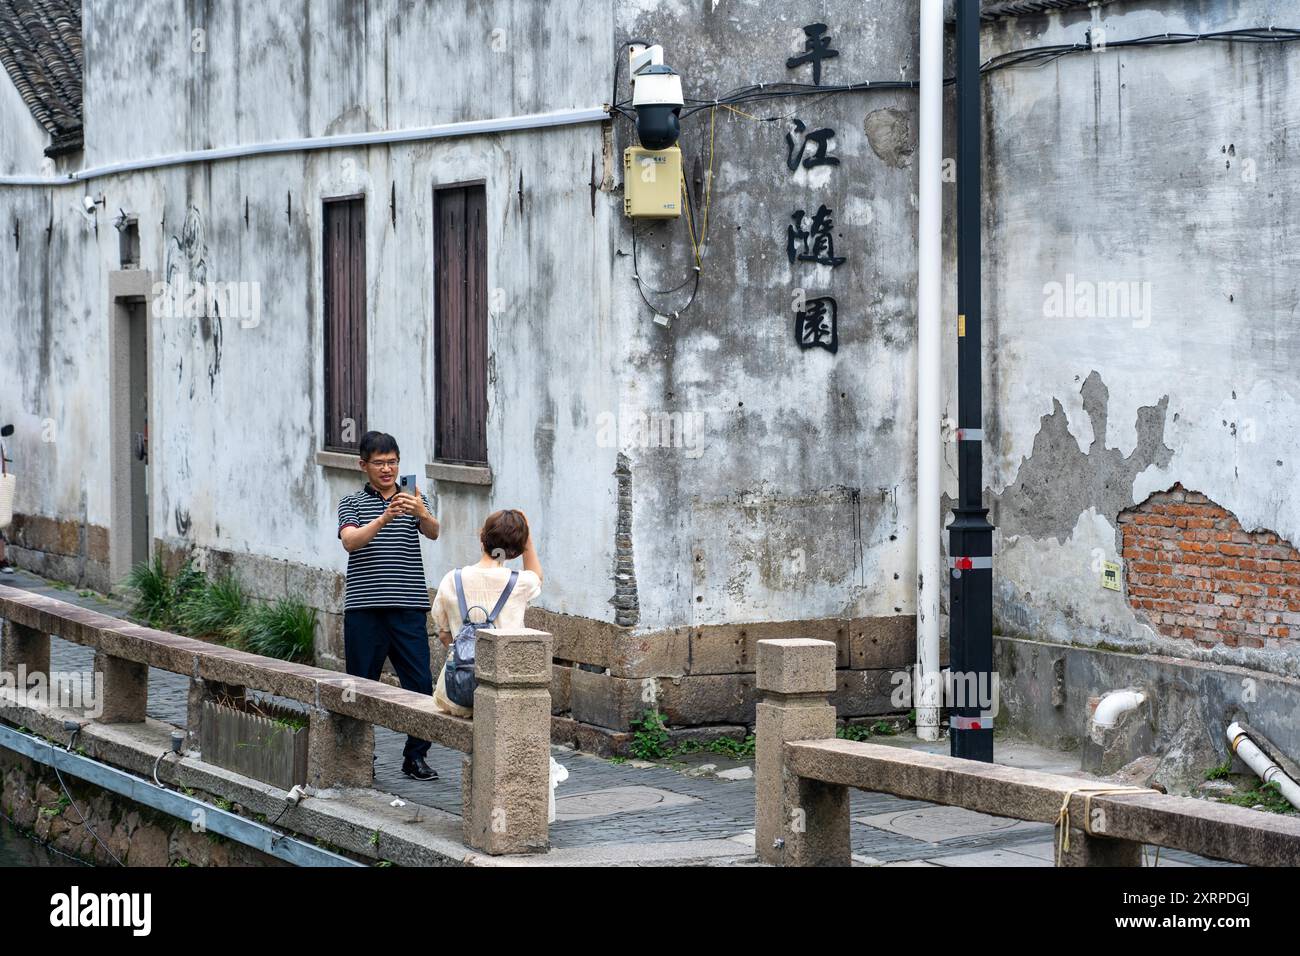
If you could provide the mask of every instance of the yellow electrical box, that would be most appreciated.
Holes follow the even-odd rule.
[[[678,217],[681,213],[682,195],[681,150],[676,146],[660,150],[652,150],[637,146],[627,147],[624,153],[624,183],[625,213],[626,217],[665,219]]]

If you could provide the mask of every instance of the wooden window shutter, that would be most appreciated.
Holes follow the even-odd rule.
[[[328,200],[324,205],[324,289],[325,449],[355,452],[366,429],[366,275],[364,199]]]
[[[435,453],[439,460],[467,463],[486,463],[487,371],[487,249],[485,188],[480,184],[434,190],[435,228],[436,420]]]

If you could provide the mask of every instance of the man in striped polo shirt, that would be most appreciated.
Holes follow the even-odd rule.
[[[402,688],[431,696],[434,690],[425,618],[430,607],[418,534],[436,540],[440,527],[423,492],[413,495],[396,491],[400,460],[397,441],[390,435],[372,430],[363,435],[359,446],[360,464],[368,479],[360,491],[342,497],[338,506],[339,536],[348,555],[344,628],[346,670],[350,675],[378,680],[386,657],[391,661]],[[438,775],[425,761],[431,742],[408,736],[403,754],[402,773],[416,780],[434,780]]]

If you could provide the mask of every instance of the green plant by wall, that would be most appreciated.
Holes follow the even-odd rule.
[[[225,641],[238,641],[241,635],[241,625],[248,608],[248,600],[239,582],[227,573],[211,581],[205,580],[202,585],[187,593],[176,614],[177,621],[183,631],[188,634],[212,636]]]
[[[316,609],[308,606],[296,598],[285,598],[269,604],[258,604],[251,607],[241,620],[242,646],[254,653],[290,661],[310,661],[313,655],[316,624]]]
[[[705,747],[711,753],[737,760],[746,760],[754,757],[756,744],[755,736],[751,734],[741,740],[730,737],[719,737],[709,742]]]
[[[661,715],[655,709],[644,713],[640,718],[629,723],[633,733],[633,737],[630,748],[634,756],[644,760],[655,760],[670,756],[669,737]]]
[[[1224,802],[1248,808],[1260,807],[1267,812],[1283,814],[1294,814],[1298,812],[1285,797],[1275,782],[1265,784],[1257,780],[1253,789],[1244,792],[1236,793],[1217,798],[1220,802]]]
[[[894,736],[899,732],[896,724],[880,718],[869,725],[857,724],[850,725],[846,724],[837,728],[835,737],[854,741],[867,741],[876,736]]]
[[[166,571],[160,552],[149,561],[134,565],[124,583],[131,600],[131,615],[158,629],[177,629],[181,607],[206,585],[206,578],[189,560],[173,575]]]
[[[48,818],[53,818],[62,815],[67,808],[71,805],[71,799],[65,794],[61,794],[53,807],[41,807],[38,812],[42,816]]]
[[[269,603],[250,602],[239,582],[227,574],[210,581],[188,560],[175,575],[167,574],[160,554],[133,567],[125,582],[132,601],[130,614],[154,627],[199,636],[213,637],[229,645],[270,657],[292,661],[309,661],[313,658],[317,611],[297,598],[285,598]]]
[[[742,739],[724,736],[707,742],[689,739],[673,746],[662,715],[651,709],[629,724],[634,736],[629,748],[634,757],[645,760],[662,760],[704,752],[712,753],[735,760],[746,760],[754,757],[756,744],[755,738],[752,734]]]
[[[1206,772],[1205,780],[1216,780],[1225,778],[1230,775],[1232,760],[1230,758],[1222,764],[1212,768]]]

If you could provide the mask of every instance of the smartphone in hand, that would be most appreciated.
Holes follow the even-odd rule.
[[[408,494],[414,497],[417,497],[416,478],[416,474],[400,475],[397,489],[398,493]]]

